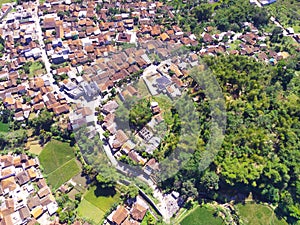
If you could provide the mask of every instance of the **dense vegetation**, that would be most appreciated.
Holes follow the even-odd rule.
[[[204,91],[200,89],[192,95],[199,95],[202,100],[197,106],[201,116],[202,131],[198,149],[195,153],[193,159],[178,173],[172,178],[160,184],[166,187],[177,188],[184,196],[202,196],[226,201],[225,195],[241,193],[248,194],[251,190],[258,199],[278,205],[277,210],[278,215],[285,217],[291,224],[300,219],[300,209],[299,154],[300,144],[299,140],[300,84],[295,71],[299,69],[299,56],[285,61],[280,61],[275,67],[269,66],[250,58],[239,56],[221,56],[217,57],[206,57],[205,61],[218,81],[223,91],[226,100],[227,126],[224,143],[212,165],[204,172],[199,171],[199,161],[204,147],[203,143],[207,143],[210,137],[207,131],[209,126],[209,103],[205,99]]]
[[[189,1],[186,5],[181,1],[172,1],[169,3],[173,6],[175,10],[179,10],[179,14],[177,12],[175,21],[182,27],[187,31],[191,31],[196,34],[199,34],[203,32],[203,28],[210,26],[217,27],[221,31],[225,32],[229,30],[240,31],[244,28],[243,23],[246,22],[251,22],[257,27],[262,27],[268,24],[269,16],[263,8],[258,8],[253,5],[250,5],[249,1],[237,0],[233,1],[229,0],[224,0],[213,3],[202,3],[198,5],[196,1]]]

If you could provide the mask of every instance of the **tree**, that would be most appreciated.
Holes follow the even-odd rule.
[[[101,114],[100,113],[97,117],[97,121],[98,123],[102,123],[104,119],[104,116]]]
[[[218,190],[219,188],[219,177],[215,172],[209,171],[207,173],[206,171],[202,177],[201,176],[200,182],[201,186],[202,186],[208,191],[214,190]]]
[[[200,4],[200,5],[195,7],[192,12],[194,13],[198,21],[199,22],[208,21],[211,17],[213,10],[211,4]]]
[[[138,187],[133,184],[130,184],[127,188],[125,194],[127,198],[132,198],[132,199],[136,197],[139,193],[139,191]]]
[[[280,27],[276,26],[272,31],[271,37],[270,38],[271,42],[275,42],[276,43],[280,42],[281,38],[282,40],[283,34],[282,29]]]
[[[35,133],[39,133],[41,129],[42,129],[46,131],[50,131],[51,129],[51,125],[54,123],[53,118],[53,114],[46,110],[42,110],[39,115],[38,117],[34,118],[31,122],[32,125],[35,129]]]
[[[198,192],[191,180],[189,180],[185,181],[182,185],[182,187],[181,191],[183,195],[187,198],[189,197],[194,198],[198,196]]]
[[[136,129],[140,129],[151,120],[152,116],[152,114],[150,106],[150,101],[148,100],[141,100],[131,108],[129,115],[129,121],[132,128]]]

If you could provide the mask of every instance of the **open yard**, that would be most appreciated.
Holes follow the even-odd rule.
[[[283,220],[279,220],[276,216],[273,210],[268,206],[259,204],[252,203],[248,203],[246,204],[239,204],[236,206],[238,210],[240,216],[244,223],[244,224],[255,225],[287,225],[287,223]]]
[[[118,202],[120,198],[120,196],[119,192],[115,191],[115,189],[103,189],[99,187],[93,186],[85,193],[85,194],[79,206],[78,212],[80,217],[84,218],[88,218],[92,220],[96,223],[99,223],[103,217],[105,213],[106,212],[111,208],[113,204]]]
[[[60,142],[60,141],[53,140],[47,144],[39,156],[39,159],[44,169],[44,173],[47,175],[47,179],[49,183],[52,187],[56,189],[62,184],[67,181],[80,172],[80,167],[76,161],[75,156],[73,149],[69,145],[69,143]]]
[[[37,155],[38,155],[42,152],[43,148],[38,144],[30,144],[29,148],[29,152],[34,154]]]
[[[42,62],[37,61],[35,62],[33,62],[29,68],[29,77],[38,76],[43,75],[45,73],[45,69],[44,69],[42,64],[40,63]]]
[[[196,208],[182,220],[179,224],[182,225],[219,225],[223,224],[223,220],[219,217],[216,217],[213,215],[214,211],[210,209],[203,207],[198,206],[197,208]]]
[[[0,132],[8,132],[9,130],[9,124],[8,123],[4,123],[0,122]]]

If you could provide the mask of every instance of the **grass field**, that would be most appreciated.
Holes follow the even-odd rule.
[[[41,153],[39,157],[41,163],[44,168],[44,171],[47,175],[61,166],[75,157],[74,151],[73,151],[72,147],[69,146],[69,143],[60,142],[56,140],[53,140],[47,144]]]
[[[9,130],[9,124],[8,123],[4,123],[0,122],[0,132],[8,132]]]
[[[246,204],[238,204],[237,207],[240,216],[244,224],[255,225],[287,225],[287,223],[283,220],[279,220],[276,216],[273,210],[269,207],[265,205],[248,203]]]
[[[98,187],[94,186],[92,186],[85,194],[82,201],[81,202],[78,209],[79,216],[83,218],[88,218],[94,221],[95,223],[99,223],[103,217],[105,213],[106,212],[111,208],[113,204],[119,201],[120,197],[120,196],[119,192],[118,192],[113,189],[102,189]]]
[[[63,165],[46,176],[49,183],[52,187],[56,189],[58,188],[64,183],[69,180],[80,172],[80,168],[76,162],[76,159],[74,158]]]
[[[219,217],[216,217],[212,214],[214,213],[213,210],[204,207],[200,207],[200,206],[196,208],[189,214],[180,222],[180,225],[219,225],[223,224],[223,220]]]
[[[85,194],[84,198],[91,203],[100,209],[105,212],[116,202],[119,200],[120,196],[120,194],[113,189],[104,189],[98,188],[95,186],[94,186],[89,189],[89,191]]]
[[[76,161],[75,156],[73,149],[69,145],[69,143],[60,142],[55,140],[53,140],[47,144],[39,156],[39,159],[44,169],[44,173],[47,175],[47,179],[50,185],[55,189],[65,182],[69,180],[74,176],[80,172],[80,167]]]
[[[78,213],[79,217],[85,218],[93,220],[96,224],[99,224],[101,221],[105,213],[98,208],[86,200],[84,198],[79,205],[78,209]]]

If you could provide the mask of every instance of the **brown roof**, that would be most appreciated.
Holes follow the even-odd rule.
[[[44,86],[44,80],[41,78],[38,77],[34,79],[34,84],[35,88],[42,88],[40,87]]]
[[[16,177],[16,181],[20,184],[18,185],[22,185],[28,182],[30,179],[26,171],[22,171],[22,172],[17,174]]]
[[[30,210],[37,206],[40,206],[41,204],[40,200],[38,196],[34,196],[34,197],[29,198],[27,202],[27,204]]]
[[[17,186],[15,180],[15,178],[14,177],[11,177],[1,180],[1,185],[3,190],[7,189],[8,187],[9,191],[11,191],[15,190]]]
[[[112,217],[112,222],[117,223],[115,224],[119,225],[127,218],[128,214],[128,210],[123,206],[118,206],[117,210],[115,212]]]
[[[47,29],[52,28],[56,27],[55,26],[55,18],[53,17],[46,17],[45,19],[44,17],[43,23],[43,27]]]
[[[157,36],[161,34],[161,30],[159,25],[155,25],[157,26],[153,26],[151,31],[151,35],[153,36]]]
[[[4,216],[4,217],[1,221],[1,225],[14,225],[14,224],[12,220],[10,213],[9,215]]]
[[[134,220],[128,218],[121,224],[124,225],[139,225],[140,223]]]
[[[34,110],[37,111],[45,107],[45,106],[44,102],[39,102],[41,103],[34,104],[33,107]]]
[[[33,179],[37,177],[37,174],[34,168],[35,167],[29,167],[31,168],[27,169],[27,173],[28,173],[30,179]]]
[[[213,40],[212,36],[207,33],[205,33],[203,37],[203,41],[206,42],[210,43],[210,42],[214,41]]]
[[[66,104],[62,104],[64,105],[60,105],[58,106],[53,108],[53,113],[54,111],[55,115],[60,115],[60,114],[69,112],[69,106]]]
[[[116,148],[120,148],[128,139],[127,135],[125,134],[123,130],[118,130],[115,135],[115,139],[113,143],[113,147]]]
[[[131,211],[131,215],[133,219],[140,221],[142,221],[147,211],[147,209],[141,205],[137,203],[135,203]]]
[[[4,163],[3,169],[5,167],[7,167],[13,165],[13,156],[9,155],[3,155],[5,156],[0,156],[0,160],[3,164]]]
[[[46,182],[44,178],[40,179],[39,179],[37,183],[38,188],[41,189],[46,186],[47,186]]]
[[[19,211],[20,216],[22,220],[24,220],[30,217],[30,212],[27,206],[23,206],[25,207],[22,207]]]
[[[44,187],[37,192],[39,193],[37,193],[40,198],[44,198],[42,197],[49,195],[51,193],[49,188],[50,187],[46,186]]]

